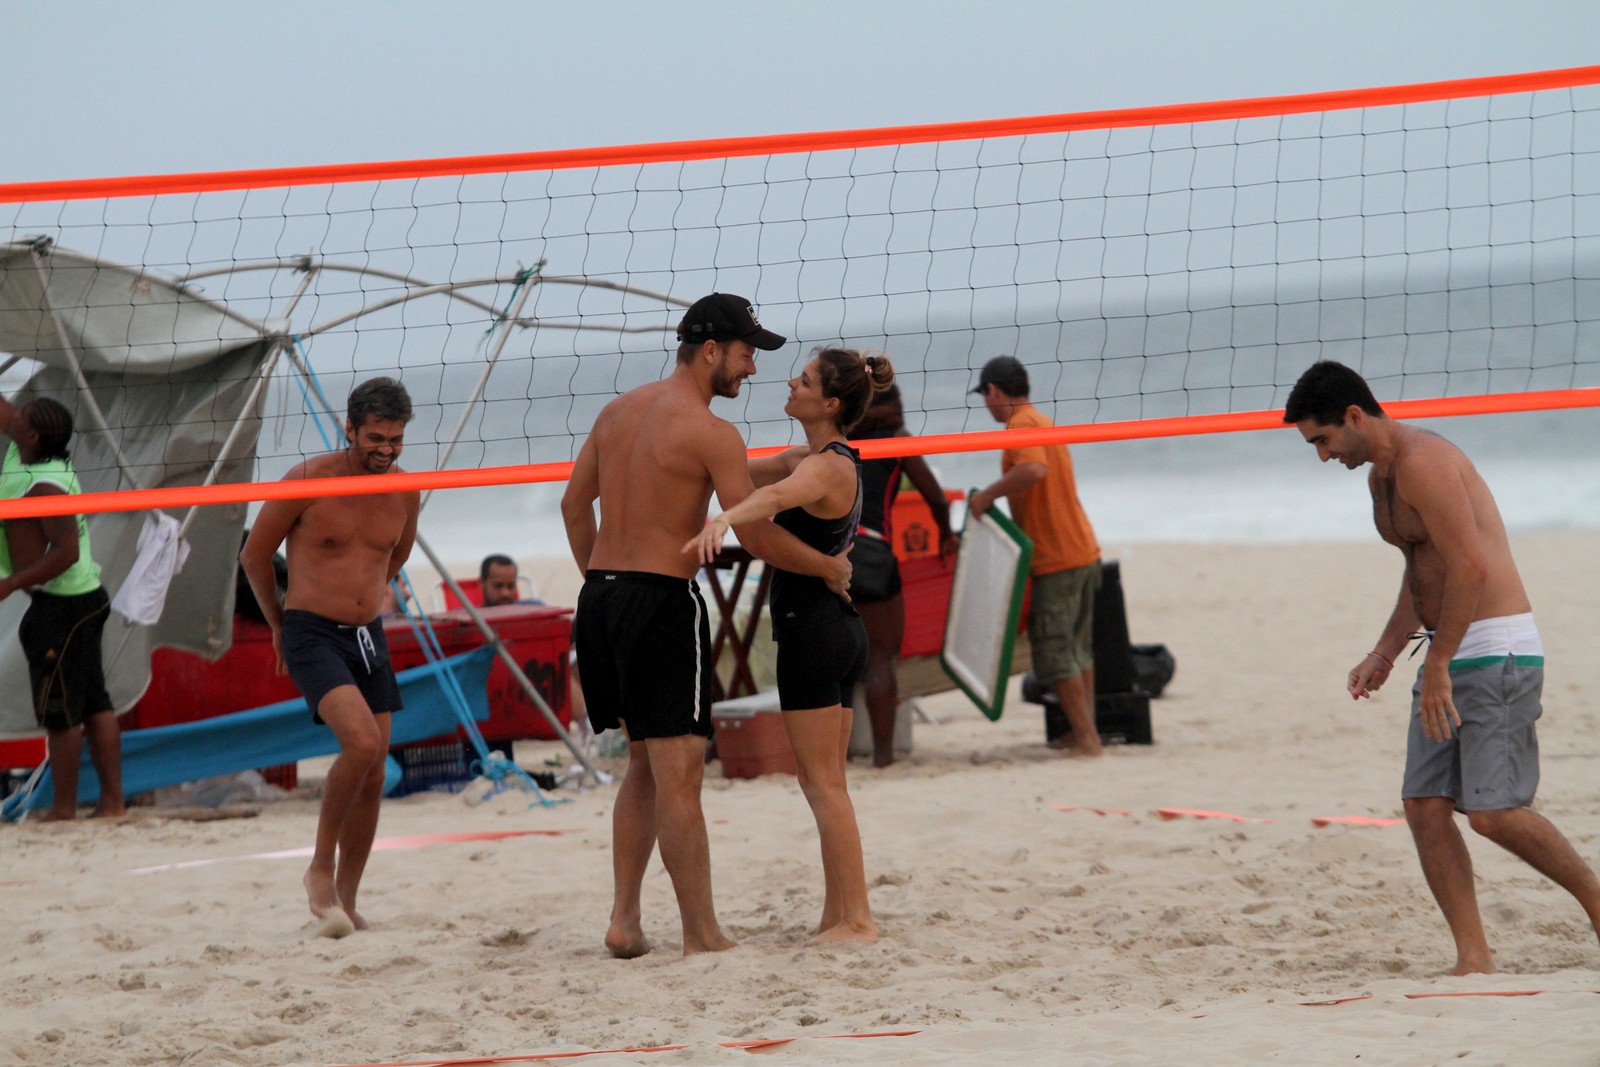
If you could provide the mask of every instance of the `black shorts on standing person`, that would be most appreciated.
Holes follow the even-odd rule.
[[[315,724],[324,725],[318,709],[329,692],[342,685],[355,685],[373,714],[397,712],[404,706],[392,665],[381,617],[361,626],[343,623],[303,609],[284,609],[281,630],[281,644],[284,663],[311,710]]]
[[[849,603],[832,594],[821,579],[774,569],[770,607],[774,638],[778,644],[777,679],[782,711],[852,705],[855,686],[866,670],[867,638],[858,613]],[[849,457],[857,466],[858,486],[855,506],[843,517],[823,520],[798,507],[779,512],[773,520],[812,548],[830,555],[847,549],[856,535],[862,508],[859,453],[845,445],[834,441],[823,448]]]
[[[620,726],[625,721],[630,741],[691,735],[711,737],[712,673],[709,624],[705,604],[695,580],[648,572],[593,570],[586,572],[574,624],[575,651],[584,671],[584,695],[591,727],[597,733]]]
[[[109,614],[109,598],[102,587],[78,595],[62,596],[35,590],[31,593],[31,602],[19,626],[19,639],[27,659],[34,701],[35,718],[41,729],[60,731],[81,726],[89,716],[114,710],[107,689],[102,660],[102,633]]]

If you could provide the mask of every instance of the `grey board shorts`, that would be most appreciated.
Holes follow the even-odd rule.
[[[1539,780],[1538,749],[1535,725],[1542,712],[1543,656],[1505,655],[1453,660],[1449,667],[1454,704],[1462,722],[1447,741],[1437,742],[1426,735],[1420,719],[1421,670],[1413,687],[1413,699],[1402,793],[1403,799],[1450,796],[1460,812],[1499,810],[1526,807],[1533,801]]]

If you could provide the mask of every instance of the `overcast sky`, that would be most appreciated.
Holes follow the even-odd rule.
[[[1600,4],[1589,0],[1271,0],[1130,0],[1116,4],[1031,0],[983,4],[938,0],[781,0],[777,2],[598,0],[538,3],[506,0],[148,0],[142,3],[11,0],[3,23],[7,61],[0,69],[0,182],[419,158],[978,119],[1342,89],[1581,66],[1600,59]]]

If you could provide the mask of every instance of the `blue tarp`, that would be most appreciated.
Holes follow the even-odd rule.
[[[331,729],[314,723],[304,699],[296,699],[194,722],[127,731],[122,736],[123,790],[128,796],[165,786],[336,753],[337,744]],[[392,717],[391,744],[402,744],[455,733],[461,721],[438,673],[452,669],[475,722],[488,719],[487,676],[494,659],[494,649],[488,645],[441,661],[398,672],[404,708]],[[80,765],[79,804],[98,800],[99,784],[86,750]],[[48,807],[54,794],[48,769],[31,797],[30,808]]]

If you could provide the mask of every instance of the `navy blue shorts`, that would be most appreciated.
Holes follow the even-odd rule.
[[[631,741],[691,735],[710,737],[713,672],[710,655],[710,634],[706,607],[694,580],[649,572],[590,570],[580,593],[574,626],[574,642],[590,724],[596,733],[625,724]]]
[[[392,665],[381,618],[364,625],[344,624],[309,611],[290,609],[284,611],[280,640],[283,658],[291,677],[304,696],[317,724],[324,723],[319,713],[320,704],[329,692],[342,685],[356,685],[374,715],[399,711],[403,705]]]

